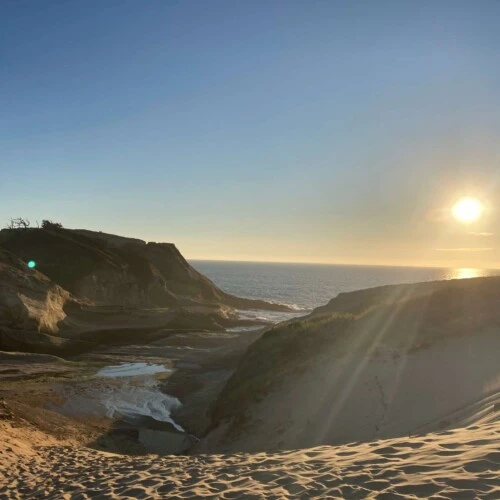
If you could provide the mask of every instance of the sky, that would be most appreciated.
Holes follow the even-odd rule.
[[[435,266],[500,267],[499,205],[500,201],[500,29],[500,1],[479,1],[289,1],[45,0],[2,0],[0,6],[0,226],[19,215],[33,221],[52,218],[67,227],[92,229],[155,241],[174,242],[188,259],[207,259]],[[450,217],[451,206],[463,196],[475,196],[485,209],[480,220],[466,225]]]

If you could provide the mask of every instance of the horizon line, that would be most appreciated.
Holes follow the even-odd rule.
[[[429,265],[391,264],[350,263],[340,262],[315,262],[293,261],[282,261],[252,260],[230,259],[186,258],[187,261],[210,262],[220,262],[266,264],[287,264],[318,265],[364,267],[397,267],[423,269],[469,269],[492,270],[500,270],[500,268],[492,267],[463,266]]]

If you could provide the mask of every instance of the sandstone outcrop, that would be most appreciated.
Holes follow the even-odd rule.
[[[0,246],[12,253],[25,262],[32,260],[36,262],[37,269],[57,284],[77,297],[88,299],[99,305],[118,305],[144,308],[200,305],[223,305],[240,309],[290,310],[287,306],[233,296],[220,290],[216,285],[189,264],[172,243],[147,243],[141,240],[85,230],[26,229],[22,230],[0,230]]]
[[[1,232],[5,245],[15,250],[24,260],[0,246],[0,350],[32,352],[61,355],[77,353],[103,344],[148,343],[181,331],[222,331],[227,327],[257,324],[257,321],[240,320],[234,308],[227,304],[244,300],[225,294],[186,262],[173,245],[148,245],[144,243],[112,236],[108,246],[107,239],[90,238],[77,232],[65,231],[23,230]],[[33,259],[39,264],[36,269],[31,269],[26,263]],[[52,274],[53,279],[42,273],[42,269]],[[141,255],[136,247],[145,250]]]

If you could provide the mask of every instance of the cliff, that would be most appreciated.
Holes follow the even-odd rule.
[[[39,271],[66,290],[78,297],[88,299],[99,305],[117,305],[147,308],[195,305],[223,305],[240,309],[288,310],[287,306],[232,296],[224,292],[190,265],[172,243],[147,243],[140,240],[84,230],[58,230],[29,229],[25,230],[0,230],[0,246],[12,253],[25,262],[34,260]]]
[[[0,350],[33,352],[62,355],[88,350],[103,344],[151,342],[180,331],[222,331],[228,327],[258,324],[258,321],[240,320],[232,307],[279,308],[283,306],[234,297],[221,291],[209,280],[192,268],[172,244],[158,244],[86,231],[29,229],[0,231]],[[36,269],[30,269],[26,263],[31,260],[36,261]]]
[[[500,277],[491,277],[382,287],[342,294],[307,317],[280,324],[270,329],[249,348],[211,410],[211,429],[201,445],[201,451],[255,451],[302,447],[379,439],[444,429],[500,418],[500,366],[497,361],[500,350]]]
[[[54,334],[59,332],[59,324],[63,322],[67,316],[64,309],[69,302],[79,302],[67,291],[36,270],[29,270],[24,262],[0,248],[0,326],[5,326]]]

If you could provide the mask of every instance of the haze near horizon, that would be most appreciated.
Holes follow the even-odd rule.
[[[174,242],[188,259],[202,259],[433,266],[500,267],[498,244],[499,155],[500,105],[498,2],[443,1],[355,3],[349,2],[196,2],[72,1],[4,2],[0,7],[1,110],[0,117],[0,225],[19,215],[34,220],[53,219],[68,227],[80,227],[150,240]]]

